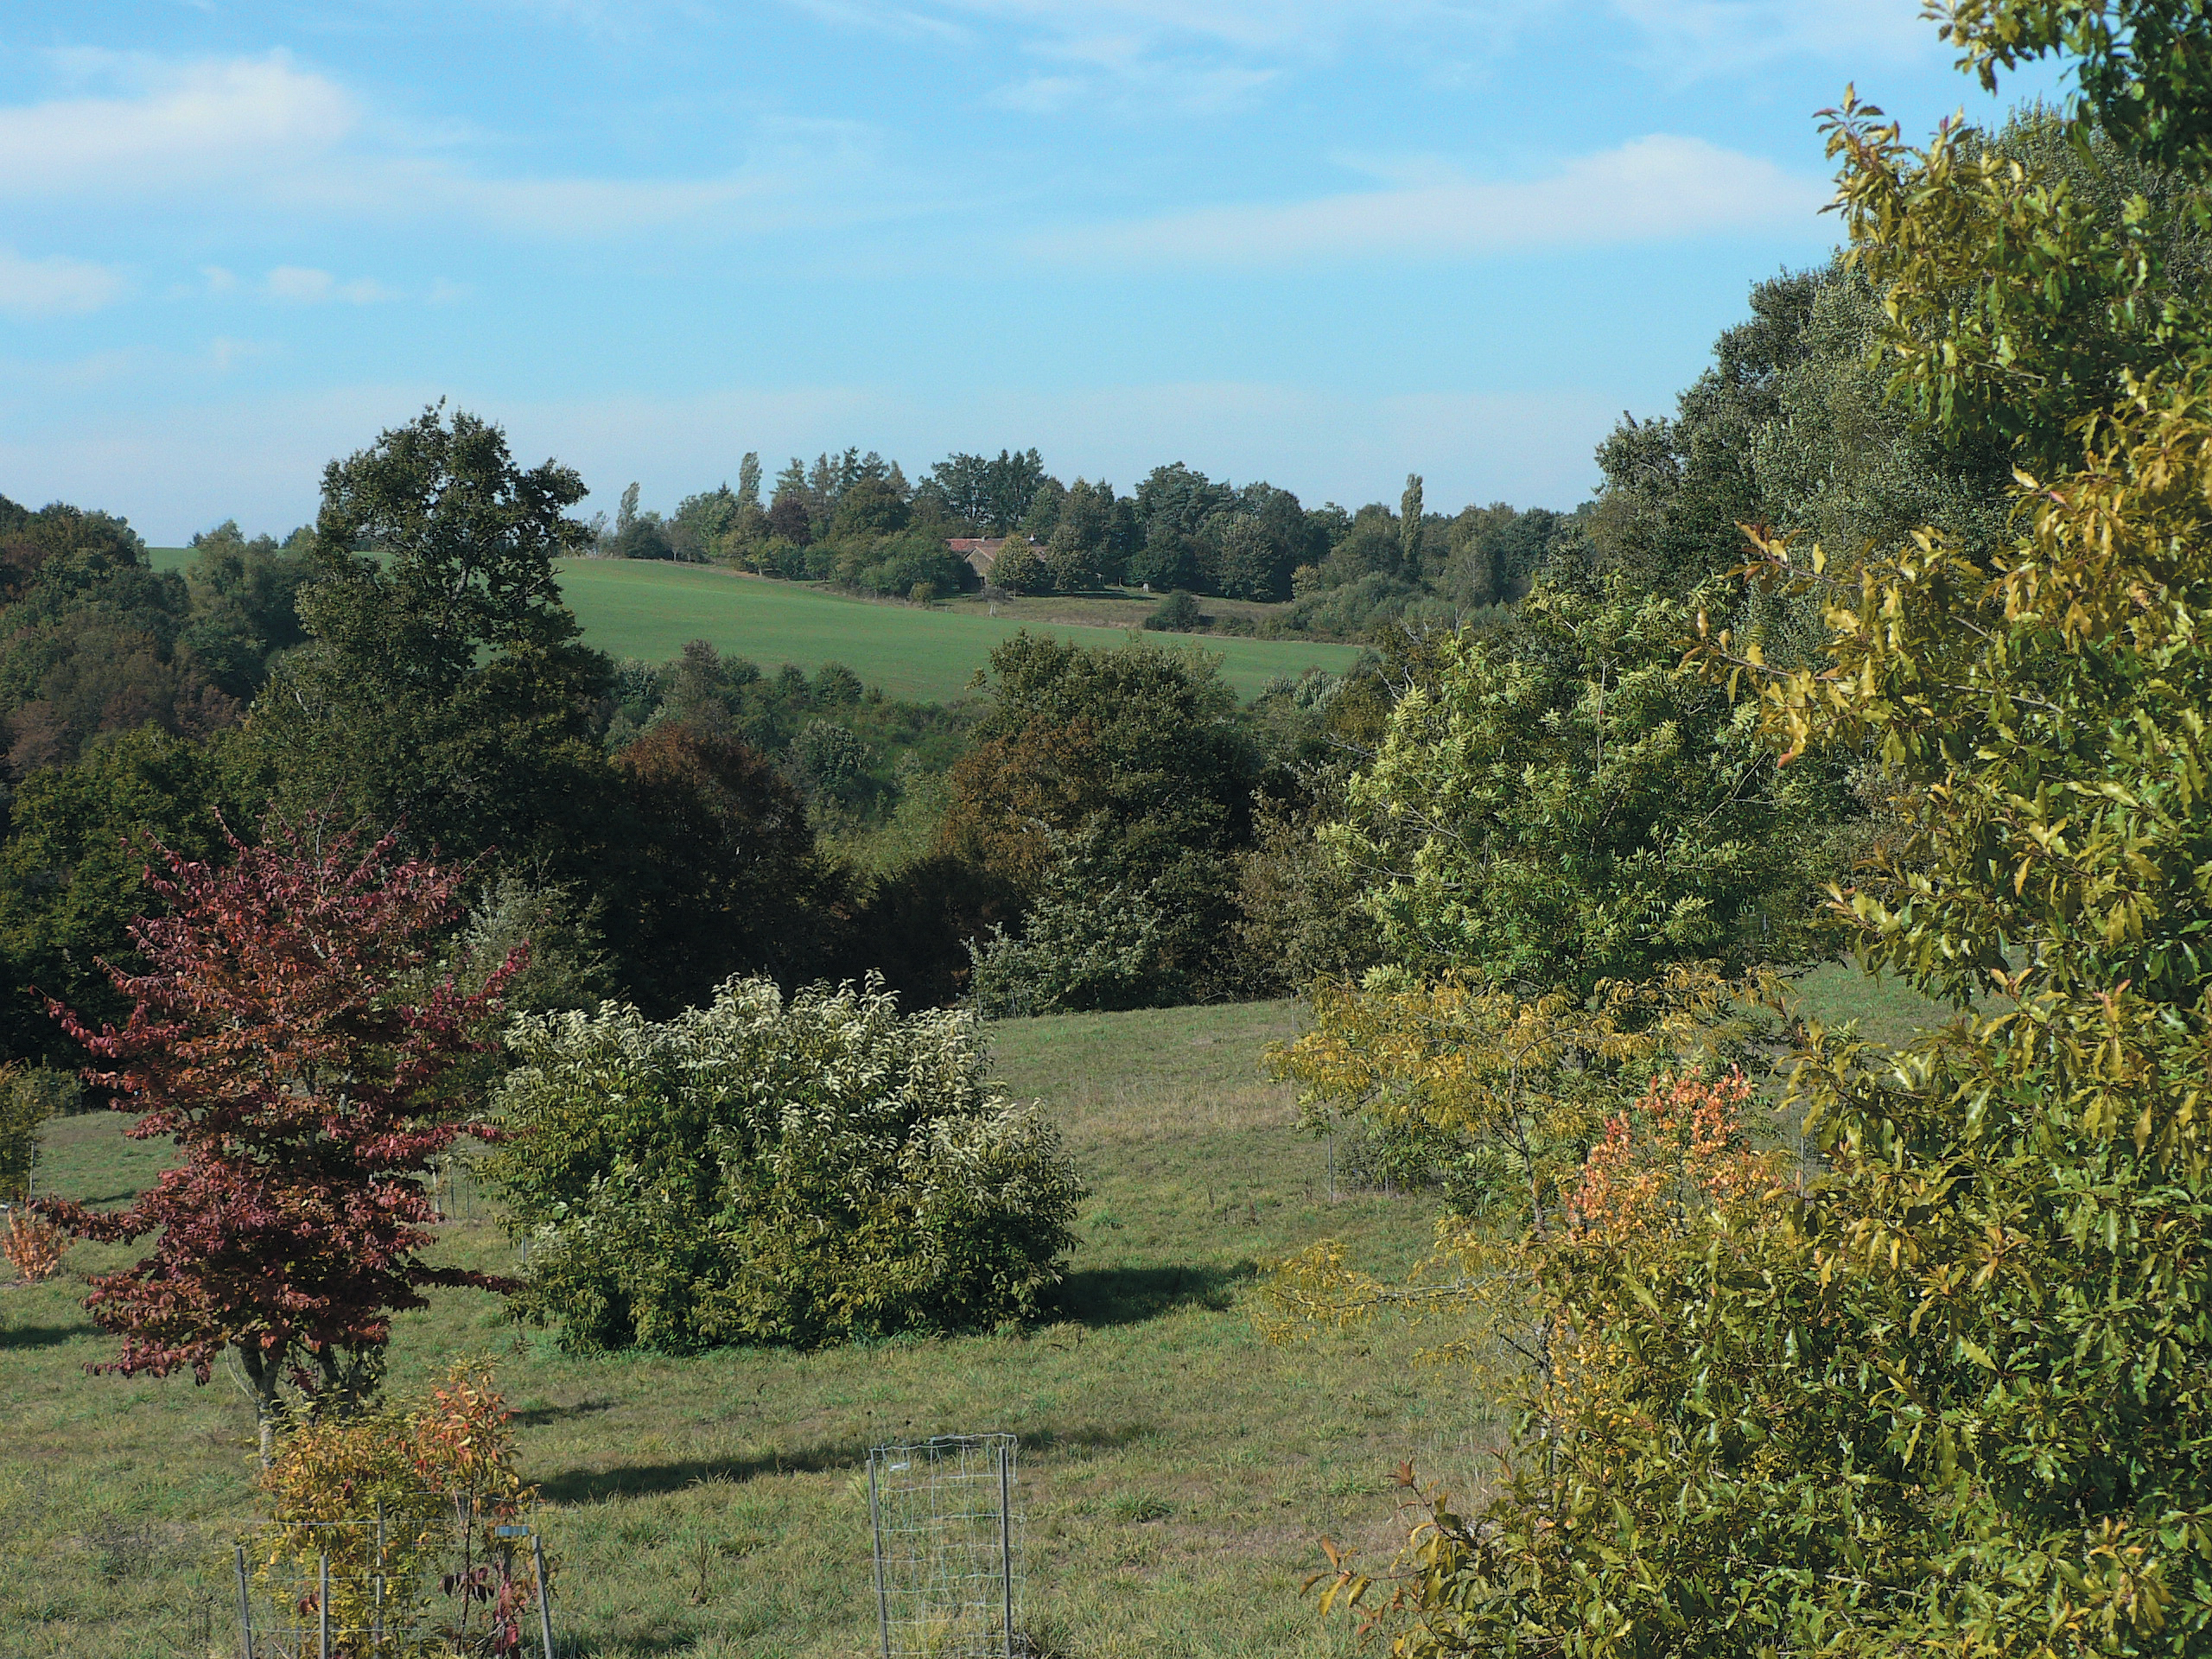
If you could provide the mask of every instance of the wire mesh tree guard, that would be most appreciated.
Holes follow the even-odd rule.
[[[1014,1506],[1018,1440],[1011,1434],[995,1433],[877,1446],[870,1453],[868,1471],[881,1659],[1010,1659],[1033,1650],[1020,1631],[1021,1516]]]
[[[556,1659],[556,1650],[543,1538],[533,1526],[518,1523],[493,1526],[480,1556],[471,1538],[423,1549],[380,1506],[375,1516],[292,1525],[293,1544],[271,1560],[257,1539],[258,1565],[250,1566],[247,1541],[234,1546],[235,1601],[240,1659],[429,1659],[429,1656],[512,1656],[512,1659]]]

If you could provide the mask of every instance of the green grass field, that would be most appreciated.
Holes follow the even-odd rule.
[[[991,1027],[1001,1072],[1014,1093],[1043,1098],[1090,1185],[1071,1275],[1052,1321],[1015,1332],[823,1351],[732,1350],[690,1358],[564,1357],[538,1332],[518,1332],[488,1294],[440,1292],[429,1310],[397,1322],[391,1382],[404,1395],[459,1354],[491,1354],[518,1417],[522,1469],[540,1487],[564,1631],[587,1656],[860,1656],[874,1637],[863,1484],[866,1447],[888,1440],[1001,1427],[1020,1435],[1031,1629],[1065,1656],[1349,1654],[1347,1630],[1320,1625],[1298,1588],[1325,1535],[1384,1553],[1394,1539],[1389,1471],[1401,1456],[1461,1491],[1481,1476],[1492,1427],[1454,1373],[1409,1364],[1417,1337],[1392,1326],[1271,1347],[1254,1323],[1261,1264],[1333,1233],[1363,1266],[1389,1274],[1417,1260],[1430,1234],[1433,1198],[1330,1195],[1324,1148],[1296,1131],[1291,1091],[1260,1079],[1262,1051],[1298,1028],[1295,1003],[1006,1021]],[[0,1288],[0,1614],[7,1659],[206,1659],[186,1638],[203,1618],[230,1654],[228,1541],[255,1518],[250,1408],[230,1384],[86,1376],[83,1367],[111,1349],[80,1309],[84,1274],[128,1259],[123,1249],[78,1244],[50,1282]],[[124,1141],[119,1117],[93,1114],[50,1125],[42,1180],[48,1191],[119,1205],[160,1169],[167,1146]],[[1886,1040],[1942,1018],[1936,1006],[1838,964],[1802,982],[1808,1004],[1833,1023],[1854,1017]],[[438,1255],[480,1268],[508,1267],[513,1253],[494,1227],[480,1219],[447,1225]]]
[[[1004,1427],[1020,1435],[1031,1627],[1067,1656],[1349,1653],[1344,1628],[1323,1629],[1299,1589],[1325,1535],[1383,1548],[1392,1535],[1391,1466],[1404,1454],[1448,1477],[1477,1470],[1487,1425],[1450,1373],[1407,1366],[1414,1338],[1393,1330],[1270,1347],[1252,1319],[1257,1265],[1332,1232],[1385,1272],[1408,1265],[1430,1236],[1429,1200],[1363,1195],[1330,1204],[1323,1147],[1295,1131],[1290,1092],[1257,1077],[1262,1047],[1296,1029],[1294,1004],[1008,1021],[992,1029],[1008,1085],[1046,1100],[1094,1192],[1057,1319],[1019,1332],[823,1351],[729,1351],[694,1358],[571,1358],[505,1322],[493,1297],[451,1292],[397,1326],[391,1376],[404,1392],[457,1353],[491,1352],[519,1415],[522,1468],[544,1494],[541,1522],[559,1560],[556,1604],[585,1656],[861,1656],[874,1638],[862,1469],[868,1446],[893,1438]],[[175,1655],[206,1605],[222,1652],[237,1653],[226,1602],[228,1540],[254,1516],[250,1411],[230,1384],[86,1377],[82,1367],[111,1347],[81,1313],[82,1274],[124,1259],[122,1249],[77,1245],[55,1281],[0,1292],[0,1649],[9,1658],[148,1659]],[[119,1118],[92,1115],[53,1125],[46,1171],[53,1189],[118,1204],[155,1174],[165,1147],[123,1141]],[[512,1261],[497,1230],[480,1221],[448,1226],[441,1254],[486,1268]]]
[[[995,646],[1024,626],[1092,646],[1117,647],[1133,637],[1127,629],[1068,625],[1013,614],[995,617],[967,608],[930,608],[855,598],[809,586],[760,578],[703,566],[594,559],[562,562],[562,587],[590,644],[616,657],[657,662],[670,659],[691,640],[704,639],[725,654],[747,658],[772,669],[791,663],[810,671],[834,659],[893,696],[945,702],[961,696]],[[1219,652],[1224,679],[1249,700],[1276,676],[1295,676],[1313,666],[1342,672],[1357,659],[1356,646],[1318,643],[1139,634],[1150,643]],[[156,568],[181,569],[188,550],[152,549]],[[1128,612],[1134,627],[1147,607],[1111,601]]]
[[[1132,638],[1128,631],[1042,623],[854,598],[818,588],[706,568],[611,560],[575,560],[562,564],[563,590],[592,644],[616,656],[657,662],[674,657],[688,641],[703,638],[725,653],[748,658],[772,668],[789,662],[810,671],[824,661],[837,660],[891,695],[921,701],[947,702],[962,695],[994,647],[1025,626],[1092,647],[1116,647]],[[1206,649],[1221,654],[1223,676],[1243,697],[1254,696],[1273,678],[1317,666],[1340,672],[1357,659],[1355,646],[1223,638],[1193,645],[1183,636],[1136,635],[1180,650]]]

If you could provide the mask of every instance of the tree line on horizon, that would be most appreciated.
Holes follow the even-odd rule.
[[[280,541],[226,523],[196,536],[186,570],[156,573],[127,523],[94,510],[0,505],[0,739],[9,786],[0,857],[0,945],[8,982],[0,1043],[16,1056],[67,1059],[36,999],[60,989],[103,1007],[92,957],[122,948],[143,857],[122,842],[149,831],[187,849],[213,847],[213,813],[245,830],[269,803],[339,807],[376,829],[404,823],[410,849],[482,861],[475,897],[509,913],[483,925],[567,940],[540,973],[570,999],[618,995],[664,1012],[741,968],[796,984],[878,969],[912,1001],[974,996],[1001,1013],[1262,995],[1371,958],[1374,944],[1316,835],[1346,811],[1346,781],[1381,742],[1389,709],[1434,671],[1439,639],[1466,628],[1509,660],[1588,660],[1527,608],[1527,590],[1605,602],[1609,592],[1682,601],[1745,560],[1742,525],[1815,535],[1828,547],[1881,545],[1922,524],[1986,547],[2003,534],[2011,462],[2003,447],[1942,441],[1890,399],[1872,355],[1885,317],[1865,276],[1838,262],[1764,281],[1671,417],[1622,423],[1599,445],[1599,494],[1571,516],[1500,507],[1427,513],[1414,480],[1398,506],[1310,512],[1265,485],[1235,491],[1181,466],[1156,469],[1134,495],[1051,480],[1035,451],[950,458],[910,487],[894,464],[853,453],[787,467],[762,507],[756,464],[660,521],[628,493],[618,527],[574,520],[582,482],[563,467],[519,468],[488,423],[429,414],[328,469],[321,518]],[[997,662],[982,695],[949,709],[887,699],[841,670],[768,672],[696,645],[668,664],[613,664],[578,640],[552,573],[555,558],[647,540],[728,549],[780,502],[783,529],[758,543],[834,559],[919,540],[942,561],[945,530],[1036,532],[1038,559],[1084,541],[1203,563],[1256,526],[1315,556],[1276,622],[1364,639],[1373,652],[1352,674],[1282,683],[1245,708],[1198,669],[1024,645]],[[2074,154],[2031,118],[1989,137],[2003,153],[2063,170]],[[458,478],[487,503],[480,522],[439,524],[428,505]],[[1513,603],[1468,608],[1441,591],[1472,570]],[[1809,621],[1775,613],[1783,639],[1808,639]]]
[[[1497,503],[1446,514],[1425,508],[1422,480],[1411,474],[1398,504],[1305,508],[1294,493],[1260,480],[1238,486],[1178,462],[1156,467],[1127,494],[1103,480],[1062,482],[1035,448],[948,456],[911,485],[899,462],[852,448],[806,463],[796,457],[766,486],[758,453],[743,456],[734,483],[686,496],[667,517],[639,505],[638,485],[626,488],[613,517],[594,516],[594,550],[606,556],[717,562],[770,576],[830,582],[889,596],[927,601],[976,589],[982,580],[944,545],[956,537],[1005,538],[989,585],[1016,594],[1078,594],[1122,587],[1288,606],[1258,626],[1263,633],[1350,638],[1407,616],[1440,620],[1481,613],[1518,599],[1558,550],[1572,545],[1580,515]]]

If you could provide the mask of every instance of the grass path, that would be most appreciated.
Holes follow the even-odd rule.
[[[453,1292],[398,1325],[391,1369],[403,1391],[459,1352],[491,1351],[520,1417],[522,1466],[548,1500],[542,1521],[559,1557],[563,1616],[589,1656],[855,1656],[873,1637],[862,1478],[865,1448],[886,1438],[1002,1427],[1021,1435],[1032,1624],[1068,1656],[1317,1655],[1346,1652],[1343,1630],[1322,1630],[1297,1585],[1318,1563],[1321,1534],[1383,1545],[1390,1530],[1389,1468],[1406,1453],[1446,1473],[1474,1467],[1483,1423],[1446,1373],[1407,1369],[1411,1338],[1389,1331],[1274,1348],[1252,1320],[1256,1265],[1332,1231],[1384,1271],[1410,1263],[1429,1236],[1427,1202],[1366,1196],[1329,1204],[1322,1148],[1295,1132],[1289,1091],[1258,1080],[1261,1048],[1295,1029],[1293,1004],[1010,1021],[994,1027],[1002,1071],[1016,1092],[1044,1097],[1092,1188],[1073,1275],[1054,1322],[1016,1332],[823,1351],[728,1351],[694,1358],[572,1358],[505,1323],[494,1298]],[[250,1414],[230,1385],[86,1377],[81,1367],[108,1348],[79,1309],[83,1274],[122,1254],[79,1245],[60,1280],[0,1294],[0,1625],[6,1655],[103,1659],[177,1655],[197,1598],[213,1597],[219,1633],[226,1540],[251,1515]],[[118,1202],[159,1168],[161,1148],[122,1141],[116,1119],[91,1116],[54,1125],[47,1171],[55,1190]],[[446,1230],[449,1257],[489,1267],[512,1259],[493,1229],[464,1223]]]

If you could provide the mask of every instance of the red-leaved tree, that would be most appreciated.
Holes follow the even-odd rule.
[[[513,1289],[512,1281],[423,1262],[435,1214],[422,1180],[432,1160],[463,1136],[493,1140],[493,1127],[467,1118],[454,1067],[475,1051],[519,953],[473,995],[432,973],[436,931],[455,913],[461,874],[416,861],[393,862],[391,836],[360,851],[356,836],[270,818],[257,846],[230,837],[231,861],[218,867],[162,849],[144,878],[169,911],[131,926],[148,971],[133,975],[103,963],[134,1007],[125,1025],[93,1031],[58,1002],[50,1010],[99,1060],[85,1077],[139,1120],[125,1132],[133,1138],[174,1137],[184,1158],[127,1210],[104,1213],[61,1201],[41,1207],[76,1236],[111,1242],[160,1234],[152,1254],[127,1269],[94,1276],[86,1305],[102,1326],[124,1337],[122,1353],[92,1370],[163,1376],[188,1368],[203,1385],[228,1349],[254,1393],[264,1463],[294,1386],[313,1416],[351,1412],[376,1391],[394,1312],[422,1306],[426,1286]]]

